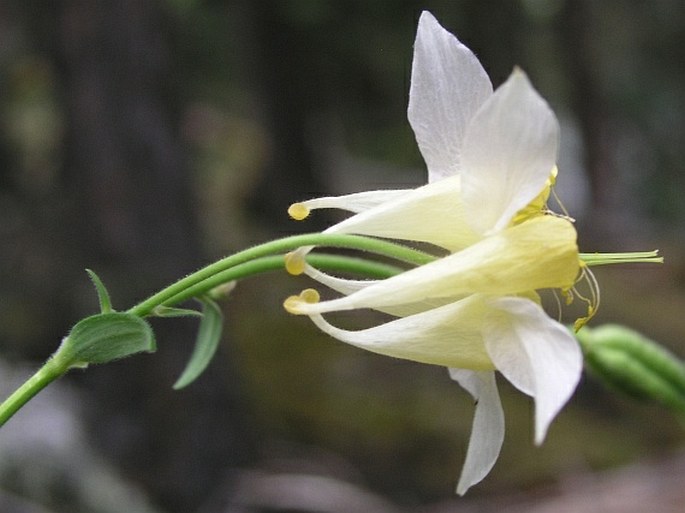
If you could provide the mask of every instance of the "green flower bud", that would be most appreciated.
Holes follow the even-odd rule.
[[[600,379],[617,389],[637,398],[654,400],[676,412],[685,415],[685,366],[681,360],[655,342],[634,331],[619,325],[606,325],[595,328],[584,328],[576,334],[585,355],[586,366]]]

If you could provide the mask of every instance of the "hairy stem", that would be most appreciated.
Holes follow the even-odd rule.
[[[324,246],[353,249],[377,254],[420,266],[437,258],[428,253],[387,241],[360,236],[317,233],[288,237],[256,246],[222,259],[195,272],[160,291],[128,310],[128,313],[142,317],[149,315],[158,305],[166,305],[171,298],[179,297],[187,289],[233,267],[262,257],[293,250],[305,246]]]
[[[67,372],[69,368],[68,364],[52,357],[32,376],[4,401],[0,405],[0,427],[8,420],[31,399],[44,388]]]
[[[174,306],[187,300],[200,296],[225,283],[257,275],[266,272],[283,269],[285,264],[283,255],[273,255],[271,256],[263,257],[238,265],[217,273],[208,278],[185,289],[181,292],[163,302],[163,306],[168,307]],[[362,259],[337,255],[321,254],[311,254],[306,257],[307,262],[317,268],[322,270],[352,273],[375,279],[383,279],[396,275],[404,270],[400,267]]]

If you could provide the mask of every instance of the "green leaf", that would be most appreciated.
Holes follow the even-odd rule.
[[[204,315],[197,310],[180,308],[164,306],[165,305],[159,305],[153,309],[151,315],[164,318],[183,317],[193,316],[196,317],[201,317]]]
[[[220,308],[216,302],[207,297],[197,298],[203,305],[202,319],[199,327],[198,334],[193,352],[189,361],[186,367],[181,375],[173,386],[176,390],[184,388],[191,383],[201,375],[207,367],[215,354],[221,337],[223,322],[223,315]]]
[[[96,289],[98,296],[100,307],[101,313],[109,313],[113,311],[111,304],[109,293],[103,283],[94,271],[87,269],[86,270]]]
[[[63,342],[53,358],[68,362],[70,367],[84,367],[90,364],[100,364],[123,358],[139,352],[154,352],[156,348],[154,335],[150,326],[147,322],[137,316],[122,312],[110,312],[87,317],[76,324]]]

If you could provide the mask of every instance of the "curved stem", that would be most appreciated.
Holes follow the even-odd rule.
[[[151,314],[160,305],[171,306],[200,295],[224,283],[285,267],[284,253],[303,246],[317,246],[321,245],[348,248],[379,254],[416,265],[433,261],[435,257],[424,252],[382,240],[350,235],[311,234],[289,237],[257,246],[215,262],[167,287],[130,309],[127,313],[141,317]],[[0,405],[0,427],[31,399],[44,388],[69,370],[70,362],[61,357],[59,350],[32,376],[4,401]],[[373,278],[385,278],[403,271],[401,267],[346,256],[319,254],[310,254],[305,257],[312,265],[325,269],[358,273]]]
[[[368,260],[361,258],[327,254],[310,254],[304,258],[309,264],[321,270],[352,273],[361,275],[371,279],[385,279],[396,275],[404,271],[404,268],[397,266]]]
[[[253,247],[222,259],[199,270],[167,287],[128,310],[128,313],[142,317],[149,315],[154,308],[181,294],[186,289],[206,280],[216,274],[249,261],[276,253],[284,253],[305,246],[324,246],[346,248],[375,253],[413,264],[420,265],[433,261],[436,257],[425,252],[383,240],[353,235],[315,233],[288,237]]]
[[[245,278],[269,271],[284,269],[285,263],[283,255],[273,255],[271,256],[263,257],[238,265],[217,273],[208,278],[185,289],[181,292],[163,302],[163,306],[174,306],[187,300],[200,296],[225,283],[239,279]],[[349,272],[363,275],[369,278],[382,279],[398,274],[404,270],[399,267],[358,258],[337,255],[321,254],[308,254],[305,258],[312,266],[325,270],[343,272]]]

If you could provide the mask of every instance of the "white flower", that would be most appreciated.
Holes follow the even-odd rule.
[[[573,224],[567,218],[551,214],[544,206],[555,176],[559,128],[555,115],[534,89],[523,72],[517,69],[495,93],[483,68],[471,51],[438,24],[431,14],[424,11],[419,21],[413,60],[408,116],[428,169],[428,184],[413,190],[371,191],[339,197],[321,198],[294,204],[289,211],[292,217],[303,220],[315,208],[342,208],[356,214],[325,231],[426,242],[449,250],[448,256],[385,280],[371,281],[344,280],[323,273],[303,263],[304,247],[290,257],[290,267],[303,269],[309,276],[344,295],[325,302],[311,289],[287,299],[284,306],[292,313],[308,315],[321,330],[344,342],[378,353],[448,367],[452,377],[476,399],[476,410],[470,443],[457,491],[461,494],[485,477],[498,457],[504,434],[504,419],[493,371],[498,370],[517,388],[535,399],[535,443],[542,443],[550,422],[572,395],[582,370],[582,357],[578,344],[565,327],[544,313],[536,290],[557,289],[567,295],[582,273]],[[323,312],[370,308],[398,316],[395,320],[362,331],[348,331],[333,326],[322,317]]]

